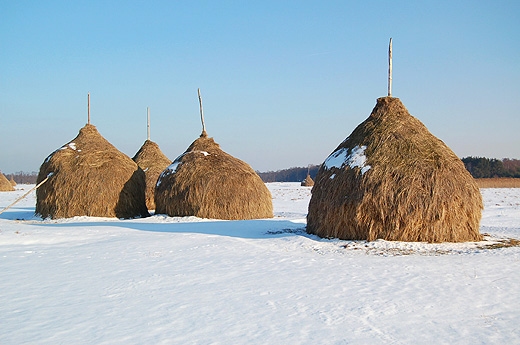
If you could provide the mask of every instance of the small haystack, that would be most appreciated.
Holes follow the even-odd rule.
[[[0,192],[7,191],[12,191],[16,190],[13,188],[13,186],[5,176],[4,174],[0,172]]]
[[[12,175],[11,176],[9,180],[9,181],[13,187],[17,185],[17,184]]]
[[[143,217],[149,215],[145,203],[145,175],[135,162],[117,149],[99,134],[95,126],[89,124],[81,128],[77,137],[47,157],[40,168],[37,183],[49,176],[49,180],[37,189],[36,213],[45,218],[66,218],[76,216],[89,216],[126,218]]]
[[[156,143],[150,140],[150,111],[147,107],[147,139],[139,150],[132,159],[134,160],[145,173],[146,181],[146,188],[145,192],[147,209],[151,210],[155,210],[155,202],[154,198],[155,194],[155,188],[159,175],[171,164],[171,160],[165,156]]]
[[[146,188],[145,192],[146,200],[146,205],[149,210],[153,210],[156,208],[154,199],[155,193],[155,188],[159,175],[171,164],[171,160],[166,157],[155,142],[147,139],[142,146],[132,159],[137,163],[140,168],[144,171],[146,179]]]
[[[459,158],[440,140],[431,134],[421,122],[410,114],[398,98],[384,97],[379,99],[369,118],[359,125],[333,152],[320,167],[312,192],[307,220],[307,232],[323,237],[332,237],[349,240],[371,240],[380,239],[398,241],[449,242],[480,241],[482,237],[478,231],[483,205],[479,188]]]
[[[306,177],[301,183],[301,186],[310,187],[314,186],[314,181],[308,173]]]
[[[164,213],[170,216],[195,216],[203,218],[234,220],[269,218],[273,217],[272,197],[268,189],[256,172],[246,163],[224,152],[216,142],[206,134],[203,117],[202,104],[199,90],[199,98],[203,128],[201,136],[192,143],[185,152],[174,161],[159,177],[155,192],[156,214]]]

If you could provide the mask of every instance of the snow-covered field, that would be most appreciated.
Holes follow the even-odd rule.
[[[346,241],[322,239],[305,234],[305,218],[311,190],[296,183],[270,183],[275,213],[275,219],[244,221],[218,221],[193,218],[175,218],[159,215],[144,219],[126,220],[85,217],[57,220],[42,220],[34,216],[35,192],[0,215],[0,344],[402,344],[520,344],[520,247],[506,245],[520,238],[520,189],[482,189],[485,205],[481,228],[487,240],[479,243],[445,244]],[[0,211],[33,186],[20,185],[16,192],[0,192]]]

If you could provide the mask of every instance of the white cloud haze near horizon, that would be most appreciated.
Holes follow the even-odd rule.
[[[36,171],[49,154],[75,137],[87,121],[87,92],[91,93],[91,121],[105,138],[131,158],[146,139],[146,106],[151,110],[151,138],[172,161],[199,136],[201,129],[196,88],[201,88],[208,134],[227,152],[249,163],[255,170],[264,171],[321,163],[370,113],[378,97],[385,96],[387,89],[387,53],[389,37],[393,37],[393,96],[400,98],[411,114],[419,119],[460,157],[520,158],[519,114],[520,104],[520,3],[514,1],[478,2],[462,1],[393,2],[293,1],[233,2],[229,1],[155,2],[92,1],[83,3],[60,1],[33,2],[19,1],[0,3],[0,65],[2,70],[0,80],[0,170],[5,173],[20,171]]]

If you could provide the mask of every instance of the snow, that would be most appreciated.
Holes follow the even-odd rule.
[[[370,165],[366,165],[366,157],[364,153],[367,147],[363,145],[364,146],[356,146],[349,152],[349,148],[342,148],[334,152],[325,160],[324,164],[327,169],[330,169],[334,167],[339,169],[347,165],[352,169],[359,167],[363,176],[371,167]]]
[[[296,183],[269,183],[275,214],[273,219],[242,221],[226,221],[158,215],[144,219],[122,220],[111,218],[79,217],[56,220],[43,220],[34,216],[35,192],[0,215],[0,344],[388,344],[520,344],[520,247],[491,248],[489,244],[512,238],[520,239],[520,189],[482,189],[485,206],[481,228],[487,240],[479,243],[445,244],[349,241],[318,238],[305,233],[305,218],[311,190]],[[18,185],[16,192],[0,192],[0,211],[34,186]]]
[[[178,157],[173,161],[171,165],[170,165],[162,172],[157,181],[156,186],[160,186],[162,179],[163,178],[172,174],[176,172],[178,168],[182,163],[182,157],[187,154],[192,153],[200,153],[204,155],[205,156],[209,156],[210,154],[205,151],[201,151],[196,150],[184,153]]]

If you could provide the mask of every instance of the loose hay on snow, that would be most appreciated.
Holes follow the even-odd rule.
[[[88,124],[81,128],[77,137],[50,155],[40,167],[37,184],[49,176],[49,180],[37,189],[36,213],[45,218],[66,218],[76,216],[88,216],[130,218],[149,215],[145,203],[145,178],[144,173],[135,162],[118,150],[99,134],[95,126]]]
[[[132,159],[138,164],[140,168],[144,171],[146,179],[146,188],[145,192],[147,209],[152,210],[156,209],[154,197],[155,195],[155,188],[158,178],[163,171],[171,164],[171,160],[166,157],[155,142],[148,140],[146,140],[142,146]]]
[[[323,237],[334,237],[350,240],[370,240],[381,239],[393,241],[436,242],[451,242],[480,241],[479,225],[483,206],[479,188],[459,158],[440,140],[431,134],[421,122],[410,114],[398,98],[380,97],[370,116],[353,131],[334,151],[321,166],[316,177],[309,206],[307,232]]]
[[[158,180],[155,192],[156,214],[164,213],[173,216],[194,216],[205,218],[235,220],[269,218],[273,217],[273,211],[271,194],[261,179],[248,164],[222,151],[217,143],[203,132],[200,138],[194,141],[185,152],[174,161],[161,175]]]

